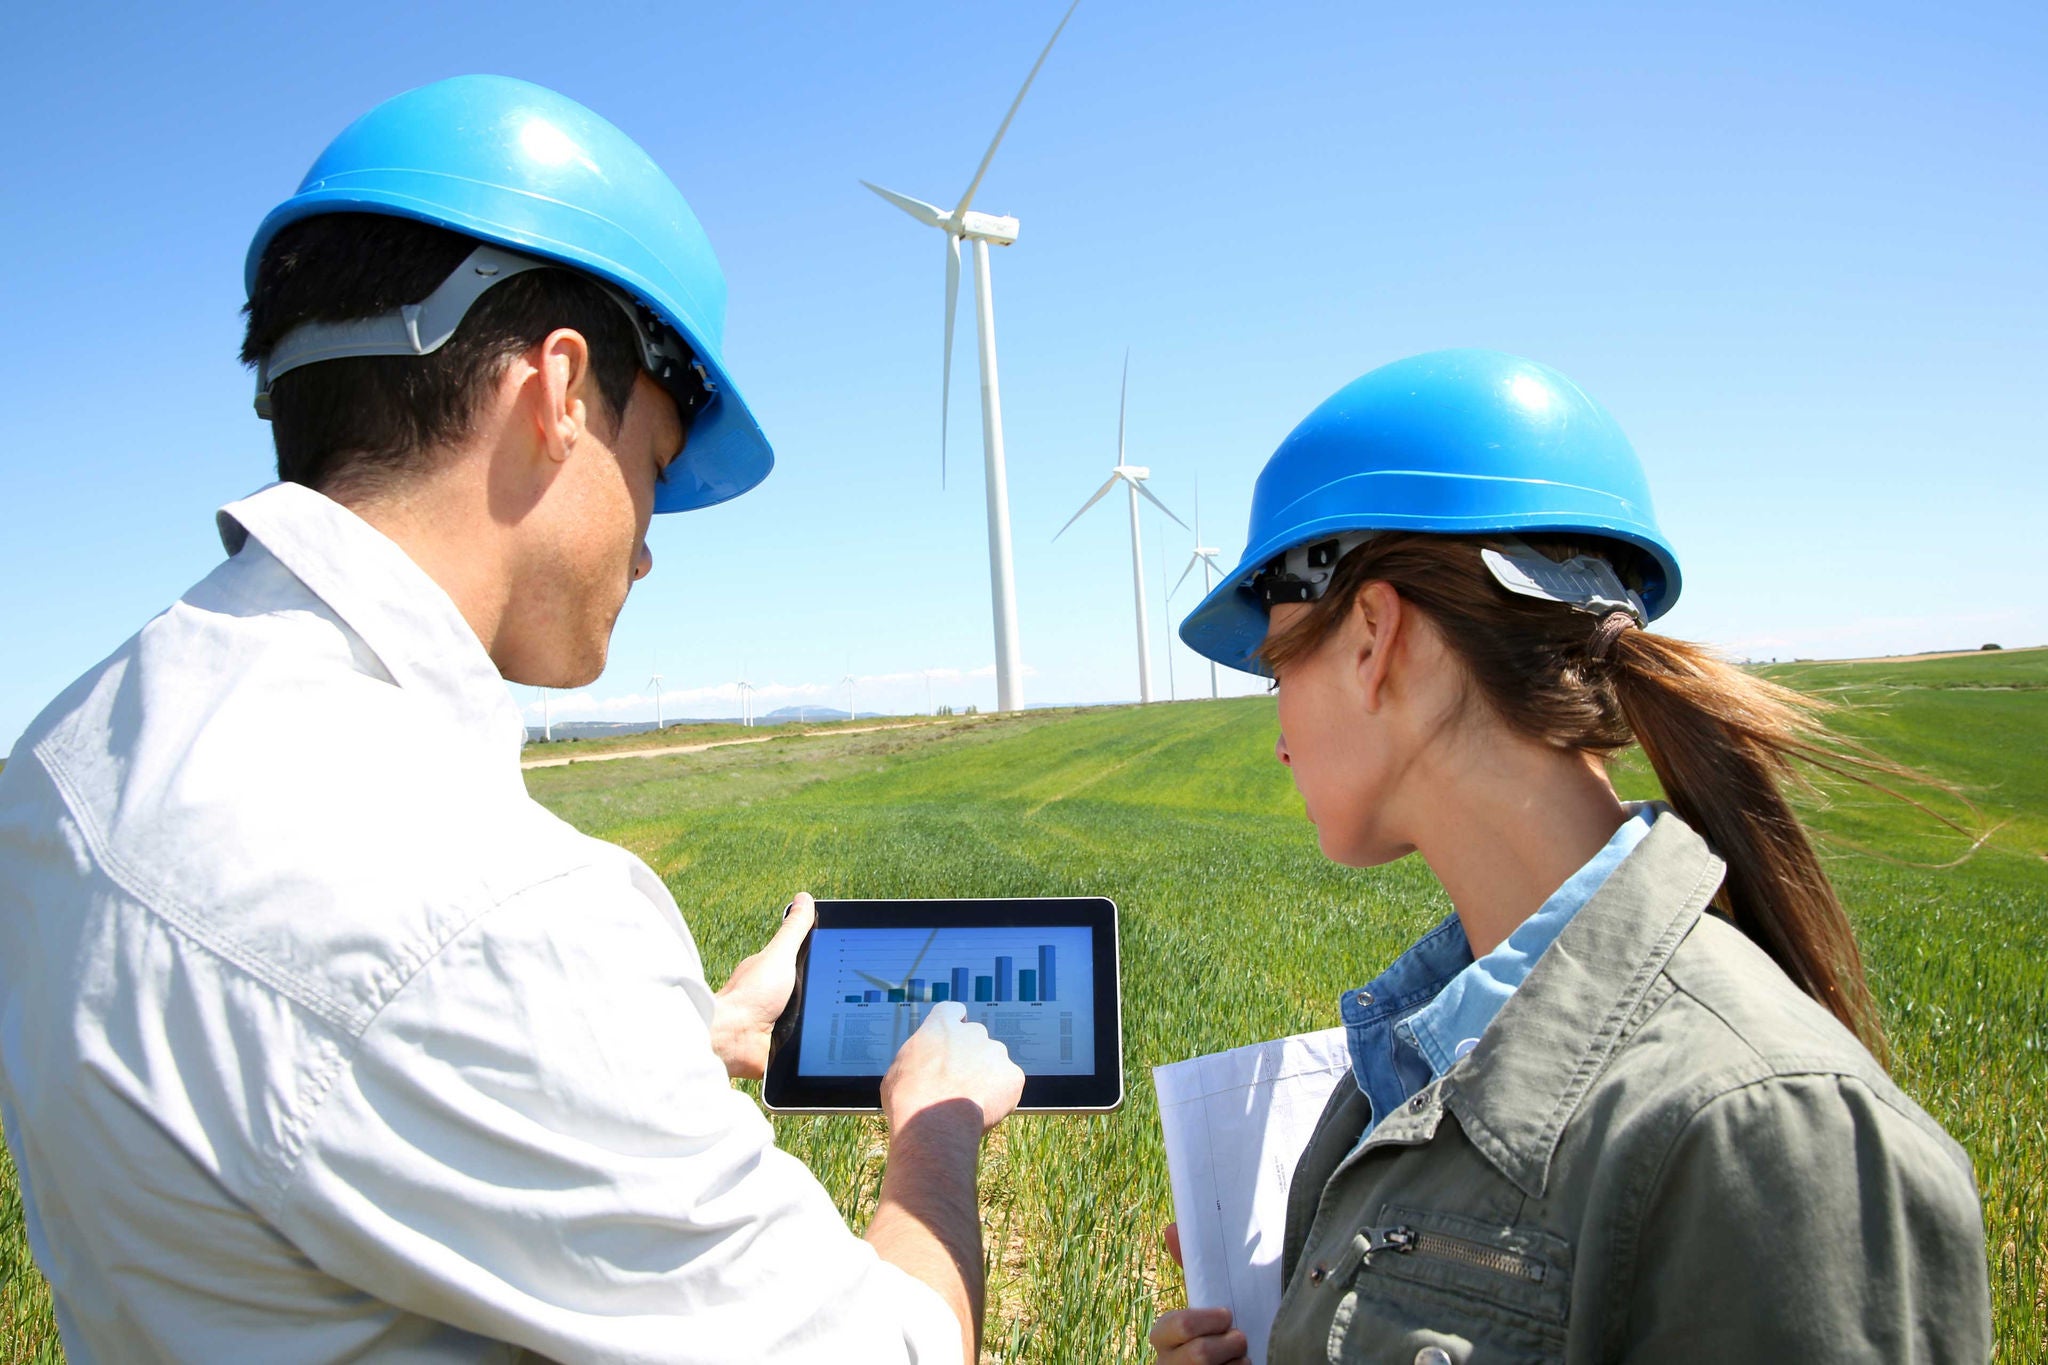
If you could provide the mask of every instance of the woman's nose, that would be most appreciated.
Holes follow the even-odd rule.
[[[643,541],[636,556],[634,572],[634,582],[644,578],[651,572],[653,560],[651,551]]]
[[[1275,751],[1276,759],[1285,766],[1291,767],[1291,761],[1284,734],[1276,738]]]

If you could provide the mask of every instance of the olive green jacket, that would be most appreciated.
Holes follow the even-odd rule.
[[[1989,1357],[1990,1311],[1982,1218],[1969,1158],[1828,1012],[1801,993],[1758,947],[1707,908],[1724,866],[1692,829],[1662,808],[1651,832],[1566,927],[1469,1054],[1358,1142],[1370,1115],[1357,1086],[1341,1082],[1293,1176],[1283,1255],[1285,1287],[1266,1358],[1274,1365],[1321,1361],[1453,1365],[1499,1362],[1983,1362]]]

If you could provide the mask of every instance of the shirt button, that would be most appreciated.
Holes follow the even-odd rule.
[[[1359,1006],[1364,1007],[1368,1007],[1372,1005],[1374,1001],[1373,995],[1369,991],[1361,990],[1356,994],[1356,1001]]]
[[[1328,1268],[1326,1264],[1318,1263],[1311,1269],[1309,1277],[1311,1283],[1319,1285],[1325,1280],[1328,1274]]]
[[[1414,1365],[1455,1365],[1448,1352],[1437,1346],[1426,1346],[1418,1351],[1414,1358]]]

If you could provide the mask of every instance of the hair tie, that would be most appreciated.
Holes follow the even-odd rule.
[[[1637,624],[1630,612],[1617,610],[1603,616],[1594,631],[1589,646],[1589,656],[1595,662],[1604,662],[1621,634]]]

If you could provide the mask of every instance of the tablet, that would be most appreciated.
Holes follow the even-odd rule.
[[[898,1049],[938,1002],[958,1001],[1008,1049],[1026,1077],[1019,1111],[1096,1112],[1119,1108],[1123,1098],[1117,911],[1106,897],[1071,898],[817,901],[817,921],[798,953],[796,989],[774,1028],[762,1095],[769,1110],[800,1113],[879,1112],[880,1081]]]

